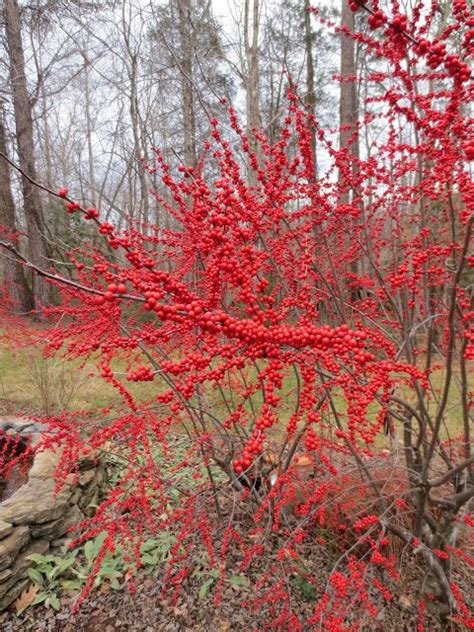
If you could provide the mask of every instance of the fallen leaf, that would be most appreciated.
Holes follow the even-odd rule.
[[[413,607],[413,604],[410,598],[406,595],[401,595],[399,599],[399,604],[403,610],[408,610]]]
[[[37,595],[39,591],[39,587],[35,584],[31,584],[26,588],[25,588],[15,602],[15,607],[19,615],[22,612],[33,602]]]

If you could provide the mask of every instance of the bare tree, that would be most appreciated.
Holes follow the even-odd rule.
[[[194,26],[191,20],[191,4],[190,0],[178,0],[179,30],[180,39],[181,91],[184,140],[184,151],[186,164],[195,168],[196,162],[196,154],[195,135],[196,137],[194,106],[192,56],[194,33]]]
[[[313,51],[313,37],[311,25],[310,0],[304,0],[304,23],[305,45],[306,69],[306,101],[308,109],[314,120],[316,120],[316,99],[314,74]],[[313,124],[311,128],[311,147],[314,169],[314,178],[317,179],[317,167],[316,144],[316,128]]]
[[[28,233],[29,259],[38,266],[44,267],[49,250],[46,238],[46,227],[40,195],[28,178],[36,179],[35,149],[33,134],[33,126],[32,105],[29,97],[25,69],[25,61],[21,29],[21,13],[17,0],[5,0],[4,7],[5,26],[9,61],[10,81],[13,99],[18,158],[22,173],[21,181],[24,205],[24,211]],[[39,310],[50,301],[51,287],[42,279],[36,277],[33,281],[33,287],[34,307]]]
[[[260,101],[259,47],[258,47],[260,20],[260,11],[259,0],[244,0],[244,46],[247,69],[245,81],[246,93],[247,121],[247,125],[249,132],[250,147],[254,151],[258,150],[254,139],[252,130],[261,128]],[[250,169],[250,180],[251,184],[255,184],[255,173]]]
[[[341,80],[340,89],[340,133],[339,140],[341,149],[346,149],[353,158],[352,164],[352,174],[356,170],[355,161],[359,156],[359,149],[357,137],[357,97],[355,81],[356,72],[355,55],[355,44],[351,36],[342,31],[341,36],[340,69]],[[355,14],[351,9],[347,0],[341,0],[341,26],[346,28],[352,33],[355,28]],[[345,190],[341,192],[340,203],[346,203],[350,202],[350,191],[348,187],[342,186]]]
[[[24,312],[30,311],[33,307],[32,295],[25,276],[23,268],[19,262],[7,253],[3,258],[4,286],[9,295],[14,307]],[[0,159],[0,224],[7,233],[6,237],[14,246],[18,245],[17,229],[15,213],[15,206],[11,186],[9,164],[4,160]],[[8,157],[8,151],[3,112],[3,104],[0,99],[0,152]]]

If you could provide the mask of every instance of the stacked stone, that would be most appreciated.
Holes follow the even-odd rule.
[[[68,530],[86,517],[92,515],[99,498],[100,488],[104,480],[104,468],[98,461],[88,458],[82,459],[79,464],[79,472],[77,477],[70,476],[59,491],[55,492],[56,482],[53,474],[61,454],[59,450],[48,449],[36,455],[28,475],[28,481],[23,485],[9,498],[0,504],[0,611],[8,607],[21,593],[29,583],[28,572],[31,562],[28,557],[34,553],[45,554],[52,548],[60,547],[65,543]],[[31,424],[33,431],[30,436],[33,443],[37,442],[40,436],[38,424]],[[24,437],[25,424],[22,419],[18,427]],[[13,426],[7,432],[12,435]]]

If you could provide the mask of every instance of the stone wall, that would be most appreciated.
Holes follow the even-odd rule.
[[[28,569],[31,563],[27,558],[34,553],[45,554],[50,550],[64,545],[67,530],[94,512],[94,505],[98,502],[100,488],[104,480],[104,466],[96,461],[88,458],[82,459],[79,464],[79,475],[76,482],[71,475],[59,492],[55,493],[54,471],[60,455],[58,450],[49,449],[36,454],[28,474],[28,480],[9,497],[0,504],[0,611],[9,606],[20,594],[29,582],[28,577]],[[18,433],[24,438],[30,438],[34,445],[47,429],[26,419],[0,419],[0,440],[3,433],[13,436]]]

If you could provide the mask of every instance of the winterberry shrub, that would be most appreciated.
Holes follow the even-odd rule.
[[[55,271],[35,269],[60,289],[63,302],[48,311],[52,325],[45,333],[50,351],[97,363],[102,377],[120,393],[121,404],[98,415],[68,411],[49,420],[56,433],[45,441],[62,447],[58,479],[74,473],[79,455],[118,452],[124,465],[94,517],[81,524],[82,541],[107,530],[96,564],[119,543],[130,552],[130,564],[139,564],[142,538],[161,530],[172,530],[176,538],[163,580],[163,592],[177,598],[203,553],[219,575],[212,589],[217,604],[228,575],[247,574],[254,589],[245,598],[246,607],[265,613],[268,629],[369,630],[373,619],[402,596],[406,569],[418,568],[410,590],[420,629],[434,620],[472,628],[465,569],[472,563],[466,544],[473,493],[469,369],[474,354],[471,235],[474,218],[472,75],[470,67],[474,50],[474,20],[465,2],[454,2],[453,15],[438,26],[437,3],[417,4],[405,15],[397,2],[350,2],[361,16],[359,30],[343,36],[353,37],[370,61],[368,97],[362,101],[352,140],[367,138],[367,150],[357,154],[337,144],[307,111],[296,90],[288,90],[288,113],[274,145],[255,129],[257,153],[231,107],[228,114],[234,138],[225,138],[216,119],[210,120],[210,135],[197,168],[167,165],[158,149],[146,169],[160,172],[163,187],[150,193],[170,217],[170,227],[132,225],[119,232],[97,209],[84,207],[62,187],[58,192],[68,211],[95,225],[102,240],[97,248],[85,246],[70,253],[77,272],[68,280]],[[303,577],[315,602],[307,615],[294,608],[295,577]],[[315,180],[311,128],[316,125],[317,148],[331,165]],[[186,451],[174,459],[174,437],[187,437]],[[137,382],[151,383],[137,396]]]

